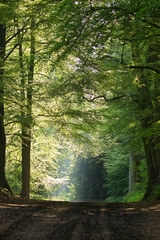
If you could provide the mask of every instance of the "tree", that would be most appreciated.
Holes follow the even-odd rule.
[[[159,88],[159,32],[159,3],[147,1],[130,1],[130,5],[127,1],[112,2],[104,1],[103,2],[95,1],[78,2],[66,0],[59,4],[58,13],[55,21],[57,25],[55,37],[53,50],[59,50],[58,61],[64,61],[70,56],[75,59],[77,70],[81,75],[81,81],[85,92],[90,83],[90,89],[94,92],[92,100],[99,98],[108,99],[106,93],[101,95],[98,86],[104,82],[108,83],[109,75],[112,77],[111,71],[117,72],[117,77],[113,85],[107,85],[109,95],[114,99],[122,97],[131,98],[136,108],[135,111],[136,117],[140,120],[142,128],[142,137],[147,161],[149,181],[146,193],[144,199],[148,198],[154,188],[159,182],[160,177],[159,146],[159,96],[158,92]],[[132,75],[132,85],[135,84],[134,92],[121,92],[125,85],[128,76],[123,77],[125,72]],[[105,59],[107,59],[106,64],[108,64],[108,72],[101,71],[101,79],[97,62],[100,62],[99,66],[100,68]],[[115,88],[121,79],[123,88]],[[114,62],[117,65],[116,69],[110,64]],[[93,77],[91,81],[88,75]],[[95,96],[97,90],[97,95]]]
[[[10,142],[10,144],[15,145],[15,151],[18,151],[21,155],[22,161],[22,187],[21,196],[28,198],[29,196],[31,150],[31,146],[33,122],[42,126],[39,122],[39,118],[45,120],[46,120],[56,128],[61,127],[61,131],[65,135],[69,134],[73,136],[82,136],[82,128],[87,131],[88,126],[86,128],[82,122],[82,118],[89,127],[93,114],[92,110],[84,109],[82,107],[77,107],[79,103],[74,103],[72,107],[71,104],[73,101],[72,96],[71,83],[66,90],[66,95],[69,100],[68,102],[63,97],[62,99],[61,85],[57,86],[50,73],[53,73],[53,67],[50,68],[48,61],[47,63],[48,56],[46,56],[46,45],[43,41],[45,37],[44,27],[47,32],[51,24],[46,18],[45,14],[49,6],[54,10],[54,4],[48,3],[45,9],[42,10],[41,0],[39,4],[28,1],[20,1],[17,10],[18,14],[15,15],[8,32],[13,34],[8,36],[10,40],[7,46],[6,82],[5,85],[6,89],[5,93],[6,105],[6,127]],[[50,95],[46,95],[51,92],[56,92],[55,99],[50,99]],[[55,87],[54,91],[47,91],[53,80],[52,87]],[[22,146],[20,153],[20,145],[17,139],[21,140]],[[33,76],[35,73],[36,77],[33,83]],[[56,72],[59,77],[60,73]],[[41,32],[41,36],[37,35]],[[72,120],[76,118],[76,122]],[[15,143],[16,139],[17,146]]]
[[[156,185],[159,185],[160,167],[159,156],[160,152],[159,135],[159,124],[158,124],[160,117],[159,111],[160,107],[159,102],[159,74],[160,74],[157,70],[159,67],[159,39],[158,35],[159,25],[159,9],[160,5],[148,2],[142,2],[140,11],[135,5],[135,11],[138,17],[137,18],[141,19],[141,23],[140,27],[143,28],[143,37],[141,34],[139,27],[137,23],[137,19],[133,19],[129,24],[130,28],[129,35],[131,36],[132,42],[131,44],[132,48],[133,59],[134,65],[129,67],[136,72],[137,76],[135,84],[137,88],[138,95],[137,100],[137,104],[139,111],[139,118],[141,122],[143,133],[142,131],[142,135],[147,163],[148,169],[148,186],[145,194],[144,199],[148,198]],[[157,198],[159,198],[160,193],[157,193]]]
[[[99,156],[94,157],[83,158],[79,156],[72,170],[71,171],[70,177],[70,181],[74,186],[74,194],[76,199],[91,200],[103,200],[105,199],[107,194],[106,189],[106,171],[104,167],[104,160],[105,156],[101,155]]]
[[[8,23],[8,28],[13,35],[8,35],[7,43],[6,47],[7,53],[5,57],[6,63],[6,69],[5,86],[7,90],[5,92],[6,121],[6,126],[11,124],[11,129],[15,124],[15,129],[20,122],[21,126],[21,135],[18,133],[17,135],[21,137],[22,147],[22,154],[21,152],[22,160],[22,189],[21,196],[29,198],[30,161],[31,134],[32,118],[32,88],[34,69],[35,40],[34,33],[33,34],[35,25],[33,17],[27,14],[27,20],[19,20],[22,13],[25,7],[23,6],[22,2],[17,2],[17,12],[11,20],[10,26]],[[27,45],[27,43],[24,44],[24,34],[27,28],[31,29],[30,30],[30,47],[29,60],[28,60],[24,50]],[[14,64],[12,59],[13,55],[15,58]],[[21,4],[21,11],[18,11]],[[28,71],[28,75],[26,77],[26,71]],[[12,106],[14,110],[13,113]],[[15,82],[12,80],[15,79]],[[7,118],[9,115],[9,119]]]
[[[29,198],[30,188],[30,171],[31,151],[31,141],[32,121],[32,99],[33,91],[32,87],[33,83],[34,68],[35,50],[35,37],[34,32],[35,22],[33,16],[30,21],[31,22],[30,31],[30,53],[28,67],[28,74],[26,99],[25,100],[24,86],[25,82],[23,78],[21,81],[22,92],[22,100],[25,104],[26,105],[22,107],[26,110],[24,112],[22,109],[22,118],[25,119],[22,123],[22,185],[21,196],[27,198]],[[19,58],[23,60],[22,52],[20,48],[19,50],[20,54]],[[21,44],[19,47],[22,48]]]
[[[0,177],[1,175],[0,183],[1,187],[8,187],[4,173],[5,165],[5,153],[6,143],[4,125],[4,99],[3,101],[4,93],[3,85],[4,69],[4,65],[5,47],[6,29],[5,25],[4,24],[0,24],[0,37],[1,35],[0,42],[0,137],[1,135],[0,142]]]
[[[9,186],[5,176],[5,166],[6,148],[6,139],[4,123],[4,69],[5,59],[6,39],[6,28],[7,14],[9,14],[7,2],[8,1],[2,0],[0,2],[0,11],[2,18],[0,24],[0,187],[5,188],[6,188],[12,192]]]
[[[8,2],[2,1],[0,6],[4,13],[1,25],[1,43],[0,62],[1,90],[0,115],[2,138],[1,142],[2,176],[4,183],[5,151],[5,131],[11,135],[22,140],[22,197],[29,197],[29,189],[31,146],[33,123],[43,127],[40,121],[44,120],[66,136],[90,140],[90,130],[97,126],[101,132],[100,122],[106,130],[101,136],[109,135],[109,126],[114,130],[118,129],[117,137],[111,133],[114,138],[114,142],[121,146],[124,139],[127,143],[127,151],[123,156],[131,151],[136,159],[143,150],[139,151],[136,144],[131,139],[141,135],[140,147],[143,140],[147,161],[149,177],[149,184],[144,198],[148,198],[153,189],[159,182],[160,167],[159,158],[159,72],[159,26],[158,21],[159,15],[158,11],[160,7],[158,3],[147,1],[130,1],[129,5],[127,1],[107,1],[100,2],[96,0],[88,1],[79,1],[67,0],[51,2],[52,1],[19,1],[19,6],[12,4],[17,7],[16,15],[10,15],[11,22],[7,20],[8,8]],[[6,129],[4,129],[4,99],[5,101],[5,117]],[[11,31],[7,31],[7,42],[5,38],[5,26]],[[6,61],[5,72],[4,77],[4,60]],[[126,133],[120,133],[126,127]],[[109,125],[109,121],[113,121],[113,125]],[[134,115],[129,113],[130,108]],[[123,110],[118,112],[118,107]],[[123,120],[123,124],[118,123]]]

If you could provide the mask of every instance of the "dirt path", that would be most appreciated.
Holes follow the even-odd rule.
[[[160,240],[160,202],[152,203],[117,204],[115,203],[110,204],[98,203],[78,203],[56,202],[34,201],[12,200],[0,201],[0,240],[69,240],[133,240],[131,239],[138,240]]]

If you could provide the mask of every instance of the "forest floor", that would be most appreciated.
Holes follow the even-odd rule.
[[[72,202],[60,202],[42,201],[18,199],[0,199],[0,240],[123,240],[160,240],[160,201],[149,203],[145,202],[133,203],[116,203]]]

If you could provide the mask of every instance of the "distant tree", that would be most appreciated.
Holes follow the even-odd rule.
[[[75,198],[80,199],[106,200],[105,199],[107,194],[105,185],[106,183],[106,171],[103,165],[103,160],[104,156],[99,156],[95,157],[89,157],[85,159],[83,158],[78,158],[71,172],[71,183],[73,183],[75,191]]]

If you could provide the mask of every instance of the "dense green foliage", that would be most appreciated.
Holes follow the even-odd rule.
[[[107,192],[106,183],[107,170],[104,167],[104,160],[105,156],[98,156],[96,157],[89,157],[85,159],[81,159],[81,157],[78,157],[77,161],[74,165],[70,175],[70,181],[74,188],[73,196],[75,196],[75,199],[93,200],[105,200]]]
[[[145,199],[158,199],[160,195],[159,187],[160,171],[160,88],[159,79],[160,73],[159,68],[160,64],[159,53],[160,46],[159,39],[159,16],[160,4],[156,1],[134,0],[126,1],[90,0],[82,1],[66,0],[58,1],[42,0],[30,1],[23,0],[15,1],[0,1],[0,132],[1,136],[0,147],[0,187],[11,188],[14,193],[28,198],[30,193],[32,197],[64,199],[71,200],[75,198],[102,199],[108,201],[130,201]]]

